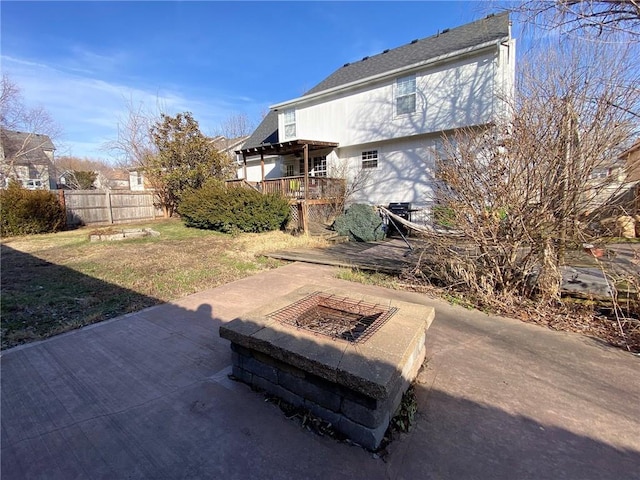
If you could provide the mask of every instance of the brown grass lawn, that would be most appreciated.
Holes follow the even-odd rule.
[[[141,224],[120,226],[114,228],[152,228],[160,232],[160,236],[114,242],[89,242],[89,235],[96,227],[43,235],[3,239],[1,243],[1,319],[2,349],[49,336],[191,294],[272,268],[282,264],[263,256],[269,252],[289,247],[322,246],[323,240],[288,235],[282,232],[233,236],[187,228],[178,219]]]

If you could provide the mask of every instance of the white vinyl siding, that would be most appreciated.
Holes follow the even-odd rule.
[[[339,143],[340,147],[386,141],[413,135],[428,134],[476,125],[481,125],[491,121],[494,103],[501,103],[500,99],[493,99],[496,86],[497,54],[493,51],[462,58],[446,64],[427,68],[415,73],[415,113],[397,115],[396,103],[397,77],[366,85],[361,88],[321,98],[308,103],[302,103],[295,108],[296,138],[301,138]],[[280,139],[284,139],[285,118],[285,108],[280,115]]]

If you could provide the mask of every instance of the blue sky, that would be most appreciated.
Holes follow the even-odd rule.
[[[489,12],[485,2],[85,2],[17,2],[1,1],[1,68],[21,89],[28,106],[44,106],[65,132],[59,140],[59,154],[108,159],[109,155],[102,147],[106,141],[115,139],[118,121],[125,115],[127,101],[153,109],[159,104],[166,113],[192,111],[205,134],[214,134],[225,119],[234,114],[245,114],[256,123],[272,104],[299,96],[345,63],[395,47],[480,18]]]

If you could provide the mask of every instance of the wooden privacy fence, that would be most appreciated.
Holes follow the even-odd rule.
[[[59,190],[58,194],[66,209],[67,225],[73,225],[106,223],[110,224],[123,223],[145,220],[152,220],[163,215],[154,205],[154,193],[146,191],[114,190]]]

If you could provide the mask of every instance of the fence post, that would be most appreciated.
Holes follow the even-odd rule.
[[[150,198],[151,202],[152,219],[155,221],[156,217],[156,207],[154,201],[155,197],[153,193]]]
[[[65,214],[65,228],[67,225],[67,216],[66,201],[64,193],[64,190],[60,189],[56,191],[58,195],[58,200]]]
[[[107,208],[108,220],[110,224],[113,224],[113,217],[111,199],[110,189],[106,189],[106,204]]]

